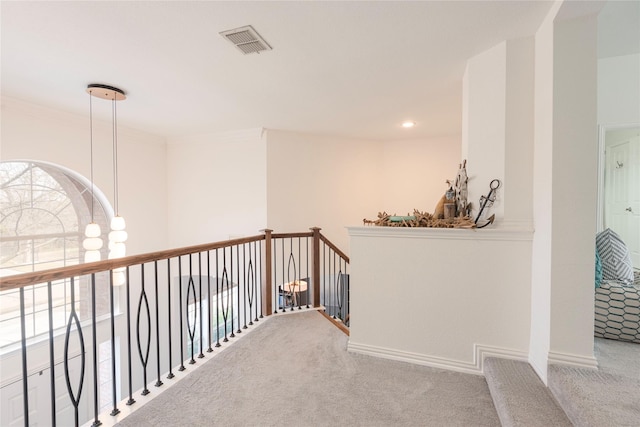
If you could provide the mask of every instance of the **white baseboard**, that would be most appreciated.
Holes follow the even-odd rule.
[[[573,366],[579,368],[598,369],[598,363],[596,358],[592,356],[588,356],[576,355],[549,351],[548,362],[550,364],[559,364]]]
[[[473,354],[473,360],[468,362],[447,358],[381,347],[355,343],[349,341],[347,350],[350,352],[368,355],[392,360],[406,362],[426,366],[476,375],[483,375],[483,366],[484,358],[489,357],[495,357],[513,359],[527,361],[527,353],[523,351],[484,345],[474,345]]]

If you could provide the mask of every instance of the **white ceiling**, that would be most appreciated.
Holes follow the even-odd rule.
[[[84,92],[88,83],[104,83],[125,89],[128,99],[118,103],[119,125],[165,136],[265,127],[373,139],[397,139],[460,134],[461,124],[461,80],[467,59],[506,39],[533,34],[553,3],[546,1],[365,1],[225,2],[203,1],[78,1],[15,2],[1,1],[1,87],[3,96],[88,115],[88,95]],[[245,56],[220,36],[218,32],[251,24],[272,46],[274,50]],[[419,125],[409,131],[400,127],[401,120],[412,119]]]

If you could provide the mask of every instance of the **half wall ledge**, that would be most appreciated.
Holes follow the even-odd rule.
[[[478,230],[366,226],[348,227],[350,239],[350,329],[349,350],[425,365],[475,373],[481,372],[482,361],[477,348],[491,348],[493,353],[512,358],[527,360],[531,329],[531,257],[533,230],[529,223],[511,223]]]

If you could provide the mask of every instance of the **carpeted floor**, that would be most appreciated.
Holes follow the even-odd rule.
[[[549,365],[549,387],[573,424],[580,427],[625,426],[640,426],[640,345],[604,339],[596,338],[594,351],[599,363],[599,370],[577,368],[569,366]]]
[[[121,427],[166,426],[321,426],[336,425],[369,426],[496,426],[500,424],[484,377],[452,372],[354,354],[346,352],[347,337],[317,312],[307,311],[300,313],[275,316],[195,371],[119,423]]]

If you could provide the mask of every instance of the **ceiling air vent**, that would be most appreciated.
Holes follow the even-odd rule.
[[[221,35],[236,46],[243,54],[256,53],[263,51],[272,49],[270,45],[254,30],[252,26],[249,25],[231,30],[220,32]]]

